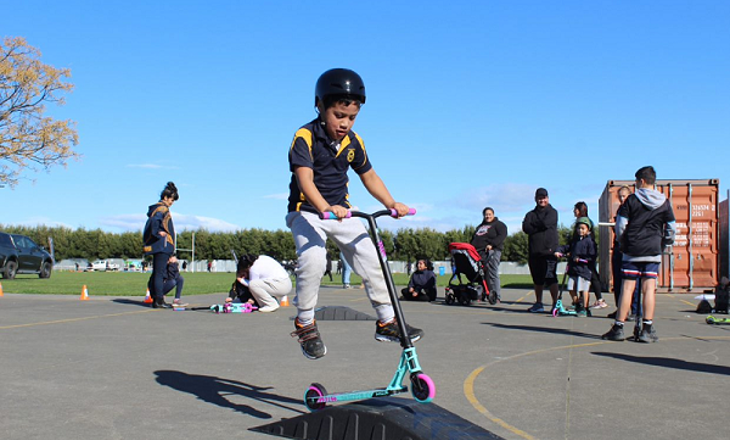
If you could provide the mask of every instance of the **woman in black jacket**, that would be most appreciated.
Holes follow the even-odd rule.
[[[476,229],[471,241],[472,247],[473,245],[481,257],[486,273],[486,280],[489,291],[499,302],[501,298],[500,287],[499,266],[505,240],[508,234],[507,226],[496,217],[494,211],[491,207],[485,207],[482,213],[483,217],[483,221]]]
[[[159,202],[150,206],[147,215],[148,219],[143,233],[144,251],[145,255],[153,255],[153,271],[149,279],[150,293],[154,300],[152,308],[167,308],[172,307],[164,301],[164,279],[166,275],[168,261],[175,251],[175,230],[169,209],[179,198],[177,188],[173,182],[168,182],[161,194]]]

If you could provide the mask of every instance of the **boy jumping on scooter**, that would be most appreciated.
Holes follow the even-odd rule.
[[[574,238],[569,245],[560,246],[555,253],[556,258],[560,258],[564,256],[569,256],[568,269],[569,280],[568,286],[578,317],[583,317],[590,316],[589,301],[589,294],[590,282],[592,274],[591,269],[596,257],[596,246],[590,234],[591,230],[591,221],[586,217],[579,217],[576,222]]]
[[[355,218],[345,218],[351,205],[348,201],[348,170],[352,168],[370,193],[387,208],[396,210],[399,216],[407,215],[409,207],[396,201],[373,169],[361,138],[352,129],[357,116],[366,99],[364,83],[358,74],[349,69],[331,69],[322,74],[317,81],[315,92],[315,106],[319,114],[317,118],[296,131],[289,153],[289,163],[292,174],[286,224],[292,231],[299,263],[296,273],[296,296],[293,303],[297,308],[294,336],[298,337],[304,356],[310,359],[317,359],[326,355],[326,347],[322,341],[314,317],[321,280],[326,270],[326,255],[325,242],[328,237],[337,244],[348,264],[362,277],[367,295],[377,315],[375,340],[399,342],[400,335],[392,306],[374,246],[362,222]],[[423,330],[407,326],[407,331],[413,343],[423,336]],[[339,220],[322,220],[319,215],[331,211]]]

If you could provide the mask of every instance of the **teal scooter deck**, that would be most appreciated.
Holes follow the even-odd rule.
[[[556,302],[555,306],[552,311],[552,312],[553,317],[562,316],[577,316],[577,312],[575,310],[567,309],[563,306],[561,298],[560,300],[559,298]]]

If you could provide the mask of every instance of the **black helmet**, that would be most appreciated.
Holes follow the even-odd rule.
[[[337,68],[326,71],[317,79],[315,94],[315,106],[317,99],[323,102],[325,97],[331,95],[349,95],[364,104],[366,99],[365,91],[365,87],[361,77],[355,72],[351,70],[342,68]]]

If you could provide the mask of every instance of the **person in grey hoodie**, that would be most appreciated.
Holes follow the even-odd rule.
[[[655,303],[656,282],[663,249],[673,244],[676,231],[675,218],[671,204],[664,195],[655,189],[656,173],[653,167],[647,166],[639,169],[636,173],[636,192],[630,195],[619,209],[616,220],[615,231],[620,248],[623,253],[622,267],[623,279],[622,292],[616,320],[610,331],[601,337],[605,340],[624,340],[623,326],[631,306],[631,294],[622,294],[634,291],[637,280],[641,280],[641,290],[644,296],[641,329],[633,336],[636,342],[656,342],[658,338],[653,323]]]

